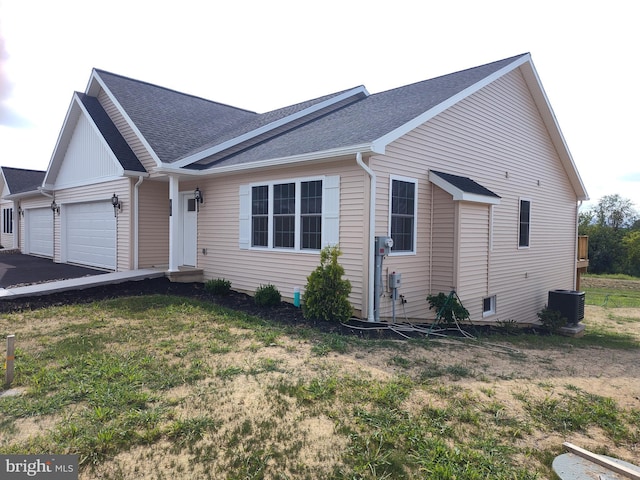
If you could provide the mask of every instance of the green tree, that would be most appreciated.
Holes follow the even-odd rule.
[[[626,268],[628,273],[634,276],[640,276],[640,230],[632,230],[627,233],[623,239],[623,244],[625,248],[626,252],[627,264]]]
[[[602,197],[594,207],[580,213],[578,229],[580,235],[589,235],[589,270],[594,273],[625,273],[638,276],[640,268],[636,250],[637,237],[630,233],[638,230],[640,224],[639,215],[630,200],[615,194]]]
[[[342,254],[337,246],[323,248],[320,254],[320,264],[307,279],[307,283],[303,299],[303,315],[308,318],[342,322],[348,321],[354,310],[348,300],[348,296],[351,291],[351,282],[347,279],[343,279],[344,269],[338,262],[338,257]]]
[[[629,199],[622,197],[618,194],[602,196],[597,205],[591,210],[598,225],[605,227],[610,227],[616,230],[633,225],[638,218],[638,214],[634,207],[633,202]]]

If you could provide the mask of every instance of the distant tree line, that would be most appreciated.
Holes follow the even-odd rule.
[[[595,206],[579,213],[579,235],[589,235],[589,272],[598,274],[611,273],[621,273],[640,277],[640,216],[630,200],[615,194],[602,197]]]

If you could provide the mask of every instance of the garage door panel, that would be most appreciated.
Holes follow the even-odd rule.
[[[116,261],[116,239],[115,218],[113,214],[113,208],[110,202],[97,202],[93,203],[73,204],[65,207],[67,261],[100,268],[115,269]]]
[[[27,231],[26,235],[27,241],[27,253],[31,254],[40,255],[53,258],[53,214],[50,208],[36,208],[34,209],[28,209],[26,213],[27,219]]]

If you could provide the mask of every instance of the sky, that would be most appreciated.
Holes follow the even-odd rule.
[[[603,196],[617,194],[630,199],[640,211],[640,156],[638,152],[640,93],[637,83],[637,63],[640,34],[634,0],[581,1],[545,0],[453,0],[448,2],[429,0],[328,0],[318,1],[264,0],[107,0],[0,0],[0,165],[42,170],[47,168],[74,91],[85,91],[93,67],[260,113],[360,85],[374,93],[529,52],[589,196],[588,208]]]

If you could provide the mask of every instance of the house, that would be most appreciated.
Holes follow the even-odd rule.
[[[433,318],[426,301],[427,295],[455,290],[475,323],[509,321],[535,323],[551,289],[574,289],[576,284],[577,217],[579,203],[589,198],[528,53],[372,95],[361,86],[261,114],[185,94],[101,70],[93,70],[85,93],[74,93],[38,196],[19,200],[26,219],[41,214],[52,219],[49,256],[55,260],[115,270],[161,267],[171,275],[190,270],[205,279],[226,278],[237,291],[253,292],[262,284],[273,283],[288,300],[319,262],[319,249],[337,243],[342,251],[341,261],[352,284],[350,300],[358,316],[375,322],[397,316],[418,321]],[[35,254],[28,246],[36,225],[26,224],[19,248]],[[394,241],[388,254],[375,257],[386,236]]]
[[[19,207],[19,199],[31,196],[42,197],[38,190],[42,183],[46,172],[35,170],[6,167],[0,167],[0,209],[2,213],[2,230],[0,234],[0,245],[5,249],[11,250],[19,248],[21,238],[18,218],[24,214]],[[51,233],[51,211],[44,222],[39,222],[30,229],[35,236],[31,246],[34,253],[40,253],[36,236],[40,234],[50,237]],[[35,222],[36,218],[26,219]]]

